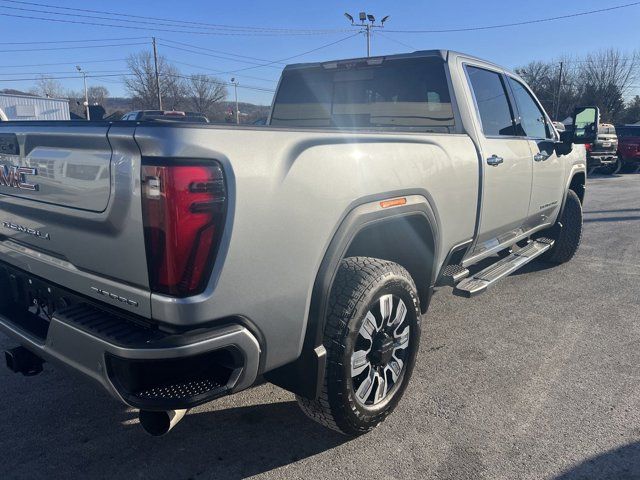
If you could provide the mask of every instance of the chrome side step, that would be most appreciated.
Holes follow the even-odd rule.
[[[454,294],[469,298],[484,292],[487,288],[503,278],[507,276],[541,255],[553,246],[554,241],[546,238],[540,238],[530,242],[528,245],[491,265],[483,270],[464,280],[457,284],[454,290]]]

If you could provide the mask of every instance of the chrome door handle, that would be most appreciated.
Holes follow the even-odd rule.
[[[546,151],[542,151],[538,153],[537,152],[534,156],[534,159],[536,162],[545,161],[550,157],[550,153],[549,155]]]
[[[497,166],[503,163],[504,162],[503,158],[498,156],[494,154],[491,157],[487,158],[487,164],[491,166]]]

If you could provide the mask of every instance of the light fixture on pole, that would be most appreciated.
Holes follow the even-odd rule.
[[[235,96],[235,108],[236,124],[240,124],[239,104],[238,103],[238,95],[237,91],[238,83],[235,78],[231,78],[231,82],[234,86]]]
[[[85,101],[84,102],[86,116],[86,120],[90,122],[90,114],[88,97],[88,93],[86,77],[86,73],[80,66],[76,66],[76,68],[81,75],[83,76],[84,86]]]
[[[388,15],[383,17],[380,23],[376,24],[374,15],[364,12],[360,12],[359,17],[360,23],[356,23],[353,17],[348,13],[343,14],[351,24],[352,26],[360,28],[366,35],[367,58],[371,56],[371,37],[372,29],[377,28],[384,28],[384,23],[391,17]]]

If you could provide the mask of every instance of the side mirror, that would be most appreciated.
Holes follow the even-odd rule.
[[[588,107],[576,107],[573,116],[573,122],[572,143],[579,144],[588,144],[596,141],[600,116],[598,107]]]

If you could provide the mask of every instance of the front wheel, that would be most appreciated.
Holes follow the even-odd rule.
[[[540,259],[553,263],[559,264],[567,262],[573,258],[577,251],[581,242],[583,226],[583,218],[582,205],[578,196],[572,189],[567,192],[567,197],[564,209],[561,216],[556,223],[549,231],[543,232],[543,235],[554,240],[554,244],[551,249],[544,254]]]
[[[407,270],[393,262],[365,257],[351,257],[341,262],[330,296],[324,342],[327,352],[327,363],[322,391],[316,400],[297,397],[300,407],[309,417],[325,426],[348,435],[358,435],[369,431],[383,421],[395,408],[403,395],[412,373],[420,340],[420,307],[415,285]]]

